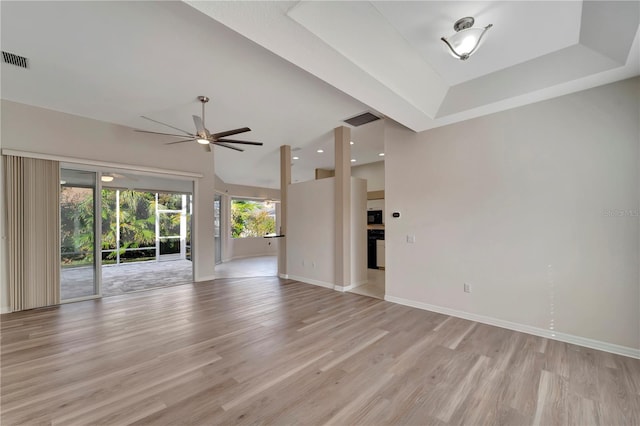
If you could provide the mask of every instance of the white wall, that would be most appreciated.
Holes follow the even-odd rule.
[[[335,177],[292,184],[288,188],[287,235],[287,254],[288,276],[301,281],[333,288],[335,279],[335,262],[334,258],[335,248],[335,198]]]
[[[442,308],[491,320],[507,321],[535,331],[548,330],[553,323],[556,333],[619,346],[621,350],[640,348],[639,199],[640,79],[636,78],[417,134],[396,126],[387,127],[385,145],[387,209],[401,212],[401,218],[386,220],[387,294],[390,300],[425,307]],[[472,294],[463,293],[463,282],[472,285]],[[406,235],[416,235],[416,244],[406,243]]]
[[[228,253],[224,255],[223,261],[242,258],[259,256],[278,255],[278,238],[233,238],[229,237],[229,248]]]
[[[176,148],[164,145],[165,139],[134,132],[131,128],[3,100],[1,104],[2,112],[1,133],[3,149],[10,149],[89,160],[195,173],[199,173],[204,176],[196,180],[196,189],[194,195],[193,239],[195,280],[212,279],[214,271],[213,220],[213,202],[215,177],[213,155],[203,155],[201,147],[194,145]],[[2,295],[6,296],[6,280],[3,276],[2,287]],[[5,306],[5,297],[1,305]]]
[[[351,286],[357,286],[367,282],[367,218],[366,214],[367,198],[367,184],[366,180],[352,177],[351,180],[351,274]]]
[[[230,184],[226,183],[218,177],[216,177],[216,183],[215,188],[217,192],[231,196],[242,197],[265,200],[265,199],[276,200],[280,200],[280,190],[278,189],[241,185]]]

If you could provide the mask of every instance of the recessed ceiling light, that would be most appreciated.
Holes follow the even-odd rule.
[[[317,153],[322,153],[325,151],[323,149],[319,149],[318,148]]]
[[[352,141],[350,141],[350,145],[354,145],[354,142]]]
[[[353,163],[354,162],[356,162],[356,159],[351,159],[350,161]]]
[[[381,157],[382,157],[386,154],[383,152],[382,152],[377,155]]]
[[[293,160],[299,160],[299,157],[295,156],[294,155]]]

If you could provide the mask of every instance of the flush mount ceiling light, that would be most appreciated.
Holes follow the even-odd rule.
[[[472,28],[474,21],[474,17],[465,17],[458,20],[454,25],[454,30],[457,32],[448,38],[442,37],[441,39],[448,47],[452,56],[461,60],[466,60],[477,50],[480,45],[484,35],[484,33],[494,25],[490,24],[483,28]]]
[[[108,175],[106,174],[101,176],[101,181],[106,182],[110,182],[114,180],[114,176]]]

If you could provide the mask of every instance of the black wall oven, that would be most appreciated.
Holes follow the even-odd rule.
[[[367,211],[367,223],[370,224],[382,224],[383,222],[383,217],[382,210],[371,210]]]
[[[382,229],[369,229],[368,232],[367,262],[369,269],[378,269],[377,264],[377,240],[385,240],[384,233],[385,231]]]

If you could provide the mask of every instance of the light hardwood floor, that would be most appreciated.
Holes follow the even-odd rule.
[[[376,269],[367,269],[367,283],[356,287],[350,290],[351,293],[372,297],[379,299],[384,299],[385,293],[385,271]]]
[[[352,294],[345,294],[297,282],[264,277],[219,280],[11,314],[1,316],[1,424],[152,424],[292,424],[375,425],[379,424],[556,425],[640,425],[640,361]]]

